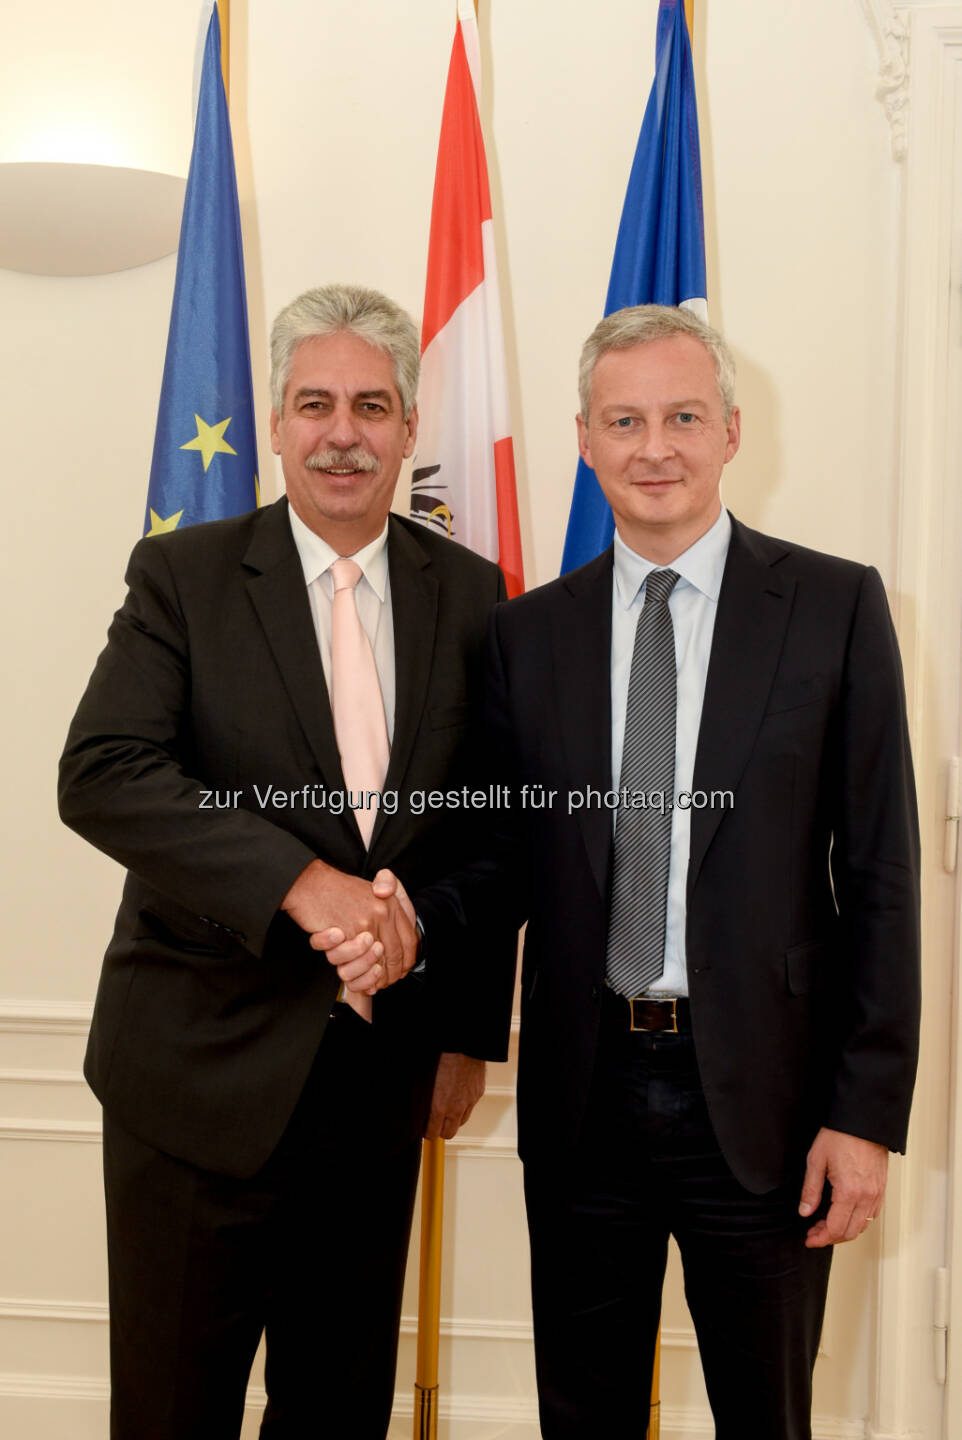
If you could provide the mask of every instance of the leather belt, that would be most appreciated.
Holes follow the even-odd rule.
[[[630,997],[620,996],[605,984],[604,991],[608,1019],[620,1029],[629,1032],[659,1032],[673,1034],[690,1029],[690,1009],[687,997],[641,995]]]

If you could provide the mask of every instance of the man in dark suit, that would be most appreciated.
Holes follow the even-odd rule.
[[[428,942],[441,944],[493,911],[493,889],[516,920],[526,917],[518,1105],[531,1243],[537,1372],[545,1440],[644,1434],[668,1236],[677,1237],[719,1440],[801,1440],[810,1433],[811,1384],[833,1243],[855,1238],[880,1211],[889,1150],[903,1150],[918,1050],[918,833],[899,654],[877,572],[759,534],[730,518],[719,500],[720,475],[740,444],[732,359],[720,336],[683,311],[641,306],[608,316],[589,338],[582,356],[579,443],[615,514],[616,543],[594,562],[494,612],[486,689],[488,717],[515,804],[503,855],[414,897]]]
[[[475,835],[463,812],[427,808],[422,792],[453,789],[473,779],[480,657],[488,614],[505,591],[498,567],[388,512],[401,464],[415,444],[418,335],[408,316],[378,292],[336,285],[304,294],[281,313],[272,332],[272,443],[283,464],[288,497],[254,514],[143,540],[132,553],[126,596],[72,725],[61,767],[62,817],[129,870],[113,937],[105,957],[85,1071],[102,1104],[110,1270],[112,1422],[114,1440],[237,1440],[254,1348],[267,1333],[265,1437],[384,1437],[390,1417],[403,1276],[422,1133],[452,1135],[483,1089],[484,1059],[505,1054],[514,945],[465,940],[454,953],[431,950],[413,970],[418,938],[403,887],[372,891],[372,878],[386,866],[408,887],[422,887],[471,854]],[[348,563],[348,633],[377,703],[353,714],[344,656],[343,556]],[[379,733],[386,767],[367,790],[348,750],[369,727]],[[365,957],[336,971],[319,948],[340,934],[362,935]]]

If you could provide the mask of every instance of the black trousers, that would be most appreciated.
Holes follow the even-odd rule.
[[[654,1350],[669,1236],[674,1234],[683,1260],[685,1292],[695,1327],[718,1440],[810,1440],[811,1380],[824,1310],[832,1250],[806,1250],[803,1241],[812,1220],[797,1216],[802,1174],[780,1190],[759,1196],[746,1191],[732,1175],[716,1145],[698,1075],[691,1034],[637,1034],[615,1028],[606,1021],[582,1141],[566,1162],[527,1162],[525,1187],[531,1245],[536,1361],[542,1429],[545,1440],[643,1439],[647,1425]]]
[[[377,1104],[369,1086],[377,1037],[346,1007],[336,1006],[303,1094],[277,1149],[262,1170],[246,1181],[206,1172],[146,1146],[104,1116],[104,1154],[110,1280],[111,1440],[238,1440],[248,1377],[260,1336],[265,1333],[267,1404],[260,1433],[264,1440],[384,1440],[392,1408],[401,1296],[420,1152],[419,1143],[390,1147],[377,1144],[376,1114],[366,1128],[360,1094]]]

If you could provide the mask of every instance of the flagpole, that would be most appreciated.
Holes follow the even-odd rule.
[[[646,1440],[660,1440],[660,1380],[661,1358],[661,1325],[656,1336],[653,1364],[649,1419]],[[693,37],[693,18],[694,0],[684,0],[684,10],[689,36],[694,56]]]
[[[646,1440],[660,1440],[660,1380],[661,1358],[661,1324],[656,1335],[653,1364],[649,1419]],[[693,18],[694,0],[684,0],[684,10],[692,51],[694,57],[693,36]]]
[[[225,95],[229,105],[230,99],[230,0],[217,0],[221,31],[221,59],[222,71]]]
[[[445,1140],[424,1140],[422,1150],[422,1193],[416,1376],[415,1380],[413,1440],[436,1440],[438,1428],[440,1298]]]
[[[468,191],[452,184],[439,158],[432,212],[422,334],[421,424],[412,491],[412,517],[427,522],[440,513],[447,514],[449,534],[452,514],[458,512],[458,541],[502,564],[510,596],[519,593],[524,586],[496,264],[492,255],[485,259],[485,228],[491,221],[489,182],[479,117],[481,61],[477,27],[479,0],[459,0],[443,113],[439,157],[458,151],[453,172],[468,180]],[[423,1141],[417,1364],[414,1393],[414,1440],[437,1440],[438,1421],[441,1262],[445,1141],[441,1138]],[[442,313],[438,284],[444,246],[452,242],[446,226],[453,209],[466,206],[483,277],[475,292],[485,299],[484,355],[465,326],[462,304]],[[441,369],[453,366],[455,373],[474,355],[485,378],[473,416],[452,415],[442,398]],[[466,434],[479,442],[479,455],[487,447],[491,468],[479,467],[473,493],[447,478],[471,472],[453,458]],[[427,478],[440,471],[447,466],[437,499],[423,482],[415,494],[419,474]],[[478,135],[478,149],[461,152],[461,122]],[[442,363],[437,336],[443,329],[451,338]],[[469,364],[463,374],[476,374]]]
[[[660,1380],[661,1358],[661,1328],[660,1323],[656,1337],[653,1364],[649,1419],[646,1440],[660,1440]],[[693,39],[693,18],[694,0],[684,0],[684,9],[689,38],[694,56]]]

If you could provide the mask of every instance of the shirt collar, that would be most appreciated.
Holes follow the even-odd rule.
[[[625,610],[631,607],[648,576],[653,570],[669,568],[679,575],[678,587],[686,582],[715,603],[718,599],[731,536],[731,520],[724,505],[716,521],[710,529],[668,566],[661,566],[644,558],[627,545],[616,529],[614,541],[614,563],[615,585],[618,601]]]
[[[327,571],[339,555],[323,538],[311,530],[289,504],[288,512],[293,538],[299,556],[307,587]],[[383,604],[385,598],[388,575],[387,544],[388,523],[386,519],[382,533],[350,557],[359,565],[364,576]]]

